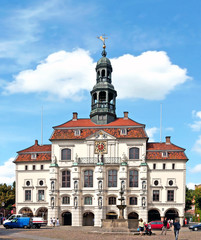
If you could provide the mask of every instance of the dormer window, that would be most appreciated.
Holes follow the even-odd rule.
[[[74,136],[80,136],[81,131],[79,130],[81,129],[77,129],[75,130],[74,131]]]
[[[31,159],[36,159],[37,158],[37,154],[36,153],[32,153],[31,155]]]
[[[162,157],[168,157],[168,152],[162,152]]]
[[[120,132],[121,135],[127,135],[127,129],[121,129]]]

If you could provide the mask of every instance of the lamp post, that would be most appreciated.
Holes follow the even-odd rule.
[[[3,214],[4,212],[3,217],[5,217],[5,210],[4,206],[5,208],[5,203],[3,202],[2,201],[1,205],[3,208]]]

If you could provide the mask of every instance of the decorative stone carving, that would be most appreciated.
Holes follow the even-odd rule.
[[[54,208],[55,202],[54,201],[54,197],[51,197],[51,204],[52,210]]]
[[[75,209],[77,209],[78,201],[77,197],[74,197],[74,205]]]
[[[102,209],[102,197],[99,197],[98,200],[98,205],[99,209]]]
[[[100,180],[99,179],[98,186],[99,192],[101,192],[103,187],[102,185],[102,181]]]
[[[51,191],[54,191],[55,187],[55,182],[53,181],[51,181]]]
[[[123,152],[121,160],[122,162],[126,163],[128,159],[125,153]]]
[[[78,180],[74,181],[74,190],[77,191],[78,191],[78,181],[76,181]]]

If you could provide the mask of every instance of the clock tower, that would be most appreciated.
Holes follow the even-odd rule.
[[[107,124],[115,120],[116,118],[116,101],[117,93],[112,84],[112,66],[110,60],[106,57],[107,53],[105,49],[106,47],[104,42],[103,47],[102,56],[97,63],[96,68],[96,84],[91,92],[91,110],[90,117],[93,122],[97,124]]]

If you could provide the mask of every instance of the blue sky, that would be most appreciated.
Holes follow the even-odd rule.
[[[0,17],[0,132],[0,182],[12,183],[14,176],[14,165],[12,161],[18,151],[34,144],[35,138],[41,142],[41,110],[43,106],[43,143],[48,145],[53,126],[58,125],[72,118],[72,112],[78,112],[79,118],[88,118],[90,111],[90,91],[95,83],[95,64],[101,56],[102,42],[95,37],[103,34],[107,34],[106,50],[113,66],[113,83],[118,93],[117,108],[117,115],[122,118],[124,110],[129,112],[129,117],[145,125],[151,141],[160,141],[160,107],[162,103],[162,140],[165,141],[165,136],[171,136],[171,142],[184,148],[189,159],[187,166],[187,184],[191,187],[195,184],[200,183],[201,163],[201,101],[200,64],[201,40],[201,5],[200,1],[174,0],[136,0],[118,1],[112,0],[86,1],[51,0],[45,1],[29,0],[14,1],[1,0]]]

